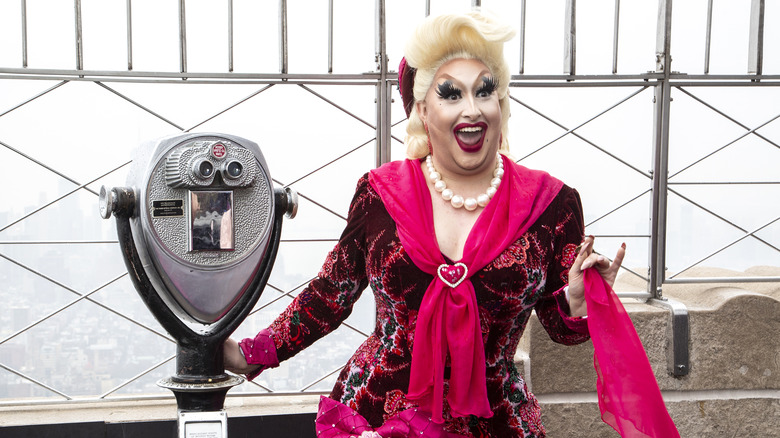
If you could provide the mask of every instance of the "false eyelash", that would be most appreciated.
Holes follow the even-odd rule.
[[[462,93],[460,89],[455,88],[452,82],[448,80],[437,86],[437,90],[436,92],[439,97],[443,99],[449,99],[454,96],[457,97],[461,97]]]
[[[493,93],[498,87],[498,80],[493,77],[482,77],[483,85],[477,90],[477,94],[485,93],[489,95]]]

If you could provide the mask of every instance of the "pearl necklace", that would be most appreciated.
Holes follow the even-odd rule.
[[[451,205],[455,208],[465,207],[467,211],[472,211],[478,207],[485,207],[489,201],[495,194],[501,182],[504,172],[502,157],[497,152],[497,160],[496,167],[493,173],[494,178],[491,180],[490,184],[485,193],[479,195],[476,199],[471,197],[465,199],[461,196],[454,193],[451,189],[447,188],[446,183],[441,179],[441,175],[434,167],[431,154],[426,157],[426,161],[429,173],[429,178],[434,185],[434,189],[441,194],[442,198],[446,201],[450,201]]]

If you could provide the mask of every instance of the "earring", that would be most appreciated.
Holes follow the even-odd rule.
[[[429,155],[433,155],[432,145],[429,132],[428,131],[427,123],[425,123],[424,126],[426,132],[427,138],[427,143]]]

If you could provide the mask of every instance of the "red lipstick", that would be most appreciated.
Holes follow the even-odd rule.
[[[473,153],[480,151],[483,145],[488,126],[483,122],[476,123],[462,123],[455,126],[453,133],[456,140],[459,146],[464,152]]]

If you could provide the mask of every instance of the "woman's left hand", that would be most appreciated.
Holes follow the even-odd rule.
[[[568,291],[570,312],[571,316],[583,316],[587,315],[587,308],[584,295],[584,280],[583,271],[594,267],[611,288],[614,283],[625,254],[625,243],[619,248],[613,262],[602,255],[597,254],[593,252],[593,246],[595,238],[592,236],[587,236],[582,243],[576,258],[572,266],[569,271],[569,287]]]

